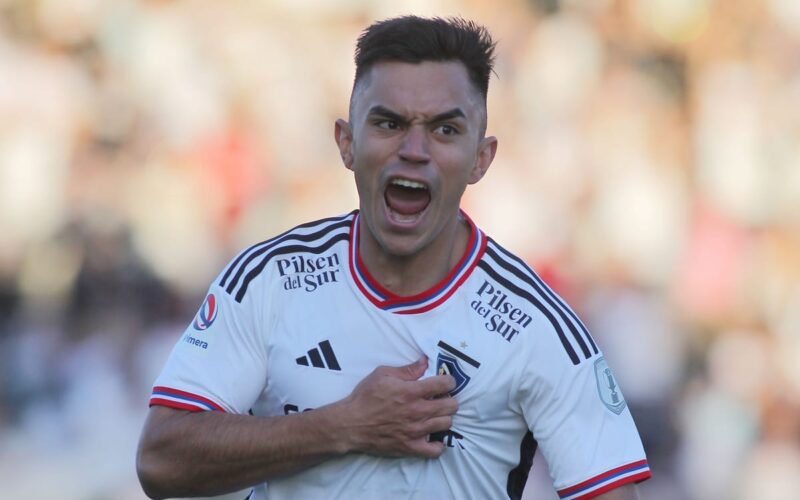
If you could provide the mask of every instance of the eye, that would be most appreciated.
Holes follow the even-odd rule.
[[[434,130],[435,133],[447,136],[454,135],[458,133],[458,129],[457,129],[451,125],[447,124],[438,125]]]
[[[396,130],[400,128],[398,121],[390,120],[386,120],[380,120],[375,122],[375,125],[380,128],[387,130]]]

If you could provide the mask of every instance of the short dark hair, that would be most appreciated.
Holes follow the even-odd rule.
[[[463,63],[473,84],[486,100],[490,75],[493,67],[495,43],[487,29],[473,22],[459,18],[423,18],[415,16],[403,16],[377,22],[366,28],[358,39],[355,54],[356,71],[353,88],[375,63],[383,61],[418,63],[425,61],[458,61]]]

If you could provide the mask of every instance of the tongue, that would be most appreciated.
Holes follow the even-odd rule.
[[[430,196],[428,190],[420,189],[406,188],[394,185],[389,185],[385,192],[385,200],[390,209],[398,213],[405,215],[411,215],[416,214],[424,210],[430,202]]]

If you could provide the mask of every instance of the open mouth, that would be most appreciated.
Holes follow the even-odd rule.
[[[406,223],[415,221],[427,207],[431,200],[430,191],[426,185],[420,182],[401,178],[396,178],[391,180],[386,188],[384,195],[384,199],[391,215],[397,222]]]

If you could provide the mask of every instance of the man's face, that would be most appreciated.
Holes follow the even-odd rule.
[[[465,67],[459,62],[424,62],[417,64],[397,62],[381,62],[374,65],[355,88],[349,123],[339,120],[336,124],[336,138],[345,166],[353,171],[360,200],[361,215],[371,235],[385,254],[410,257],[437,240],[445,229],[457,224],[460,200],[466,186],[481,179],[493,159],[497,142],[493,137],[483,138],[486,117],[483,98],[470,81]]]

